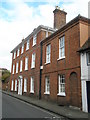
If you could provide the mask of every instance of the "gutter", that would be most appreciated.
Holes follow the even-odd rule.
[[[42,65],[42,41],[40,44],[40,49],[41,47],[40,52],[40,75],[39,88],[39,99],[41,99],[41,85],[42,73],[43,66]]]

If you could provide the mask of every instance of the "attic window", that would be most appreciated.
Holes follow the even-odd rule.
[[[37,34],[36,33],[33,37],[33,46],[36,45],[37,38]]]

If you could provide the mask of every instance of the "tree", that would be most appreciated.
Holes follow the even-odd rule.
[[[10,78],[10,71],[6,70],[3,70],[2,73],[2,81],[5,82],[5,81],[9,76]]]

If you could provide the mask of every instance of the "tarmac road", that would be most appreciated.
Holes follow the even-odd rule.
[[[52,118],[53,117],[57,118],[61,118],[61,117],[47,111],[40,108],[34,106],[25,102],[24,102],[12,97],[5,94],[2,94],[2,118]]]

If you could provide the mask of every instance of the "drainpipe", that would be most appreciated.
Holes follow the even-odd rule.
[[[41,47],[40,52],[40,75],[39,88],[39,99],[41,99],[41,85],[42,73],[43,66],[42,65],[42,41],[40,44],[40,49]]]

